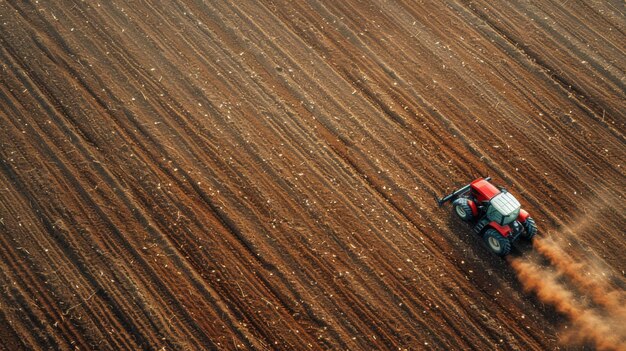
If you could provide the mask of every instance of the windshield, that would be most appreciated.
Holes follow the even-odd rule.
[[[509,193],[504,192],[495,196],[491,201],[491,205],[488,211],[488,215],[490,219],[497,222],[501,225],[507,225],[511,223],[516,220],[519,214],[521,206],[517,199]]]

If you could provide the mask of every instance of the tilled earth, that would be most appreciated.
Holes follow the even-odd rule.
[[[559,339],[570,323],[558,310],[525,292],[510,264],[490,253],[472,229],[452,215],[449,206],[438,208],[432,193],[442,195],[484,174],[516,195],[538,223],[542,236],[559,240],[573,260],[598,267],[612,289],[625,289],[625,115],[626,28],[624,1],[324,1],[35,1],[0,0],[0,346],[4,349],[286,349],[413,349],[460,350],[594,348],[593,344],[564,345]],[[522,257],[533,254],[530,245],[521,241],[512,255]]]

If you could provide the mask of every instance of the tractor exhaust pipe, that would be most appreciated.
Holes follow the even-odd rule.
[[[471,183],[460,188],[452,193],[441,198],[438,198],[435,194],[435,197],[439,207],[441,207],[444,203],[455,199],[460,195],[465,193],[470,190],[471,184]],[[487,176],[489,177],[483,178],[487,181],[491,181],[491,177]]]

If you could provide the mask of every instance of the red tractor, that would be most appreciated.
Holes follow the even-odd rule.
[[[529,213],[522,209],[518,200],[504,189],[496,187],[490,183],[491,177],[477,179],[465,186],[442,198],[437,199],[439,206],[448,201],[453,201],[454,212],[464,221],[473,223],[475,232],[483,237],[487,245],[496,255],[503,256],[509,254],[512,245],[520,236],[530,240],[537,234],[536,222],[530,217]]]

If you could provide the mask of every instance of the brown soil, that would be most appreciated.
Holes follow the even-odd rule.
[[[490,253],[468,226],[434,203],[433,192],[442,194],[483,174],[514,192],[537,221],[542,235],[559,239],[572,257],[599,266],[613,289],[625,289],[625,110],[626,32],[623,1],[447,1],[195,1],[88,2],[7,0],[0,2],[0,344],[5,349],[340,349],[541,350],[561,348],[559,339],[569,321],[556,310],[524,292],[511,265]],[[513,255],[526,256],[533,248],[521,242]]]

